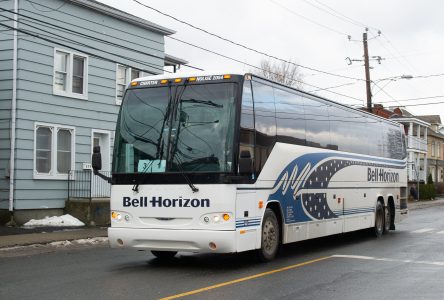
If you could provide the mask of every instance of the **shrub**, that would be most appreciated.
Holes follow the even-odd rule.
[[[434,183],[433,180],[432,175],[430,172],[427,178],[427,184],[433,184]]]
[[[434,199],[436,195],[436,191],[435,186],[434,184],[420,184],[419,187],[419,195],[420,199],[425,200],[429,200]]]

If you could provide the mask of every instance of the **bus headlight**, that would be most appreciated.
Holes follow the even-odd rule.
[[[231,218],[231,214],[229,213],[214,213],[212,214],[207,214],[202,216],[201,218],[201,222],[205,224],[219,224],[228,222]]]
[[[116,211],[112,211],[111,214],[111,220],[116,222],[120,222],[124,220],[127,222],[129,222],[131,220],[131,216],[128,213]]]

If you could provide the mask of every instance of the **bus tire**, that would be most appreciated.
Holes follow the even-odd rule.
[[[177,251],[156,251],[152,250],[151,252],[156,258],[163,259],[170,259],[174,257],[177,253]]]
[[[375,217],[374,234],[377,238],[380,238],[382,235],[384,231],[384,221],[385,217],[384,213],[384,209],[383,205],[381,201],[377,201],[375,211]]]
[[[383,233],[385,234],[388,233],[391,228],[391,224],[392,222],[391,218],[392,212],[391,214],[391,209],[390,205],[386,205],[388,206],[384,207],[384,229]]]
[[[279,229],[279,224],[277,220],[276,216],[273,210],[269,208],[265,209],[264,217],[262,222],[261,239],[261,247],[258,251],[258,256],[261,261],[265,262],[273,260],[277,253],[279,249],[280,238],[279,235],[280,230]]]

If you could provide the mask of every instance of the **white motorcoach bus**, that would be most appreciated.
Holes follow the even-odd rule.
[[[396,228],[395,224],[408,214],[405,136],[401,125],[365,112],[249,74],[241,75],[228,74],[179,77],[174,74],[145,77],[131,82],[124,96],[116,128],[112,173],[111,206],[111,226],[108,232],[111,247],[125,247],[150,250],[155,256],[163,258],[174,256],[178,251],[228,253],[256,250],[262,260],[272,260],[281,244],[369,228],[378,236]],[[96,175],[100,168],[99,149],[95,149],[93,163]]]

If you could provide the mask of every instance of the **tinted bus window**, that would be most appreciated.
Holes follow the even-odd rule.
[[[259,175],[260,171],[265,163],[274,145],[276,136],[275,104],[274,101],[273,88],[268,85],[254,81],[252,82],[253,88],[253,93],[255,117],[256,140],[255,155],[255,164],[256,174]]]
[[[335,146],[331,145],[330,138],[330,130],[328,109],[328,105],[321,101],[315,100],[304,96],[304,105],[306,124],[306,146],[325,148],[336,150]]]
[[[276,110],[277,140],[279,142],[301,145],[305,145],[305,121],[303,101],[301,96],[295,92],[290,92],[279,88],[275,88],[274,91]]]
[[[351,152],[363,154],[368,154],[368,136],[362,133],[366,131],[367,124],[365,116],[359,113],[343,107],[330,106],[329,109],[330,131],[332,147],[341,151]]]
[[[386,143],[384,149],[384,154],[388,157],[396,159],[404,159],[404,153],[402,135],[401,131],[399,127],[393,124],[386,124],[384,131],[384,140]]]
[[[251,86],[251,81],[245,81],[243,87],[242,102],[241,109],[240,132],[240,147],[239,156],[243,150],[249,151],[254,164],[254,146],[255,142],[254,121],[254,113],[252,93]]]
[[[384,151],[383,132],[382,134],[383,128],[380,120],[374,118],[366,117],[366,120],[368,125],[366,129],[365,133],[369,138],[369,155],[376,156],[383,156]]]

